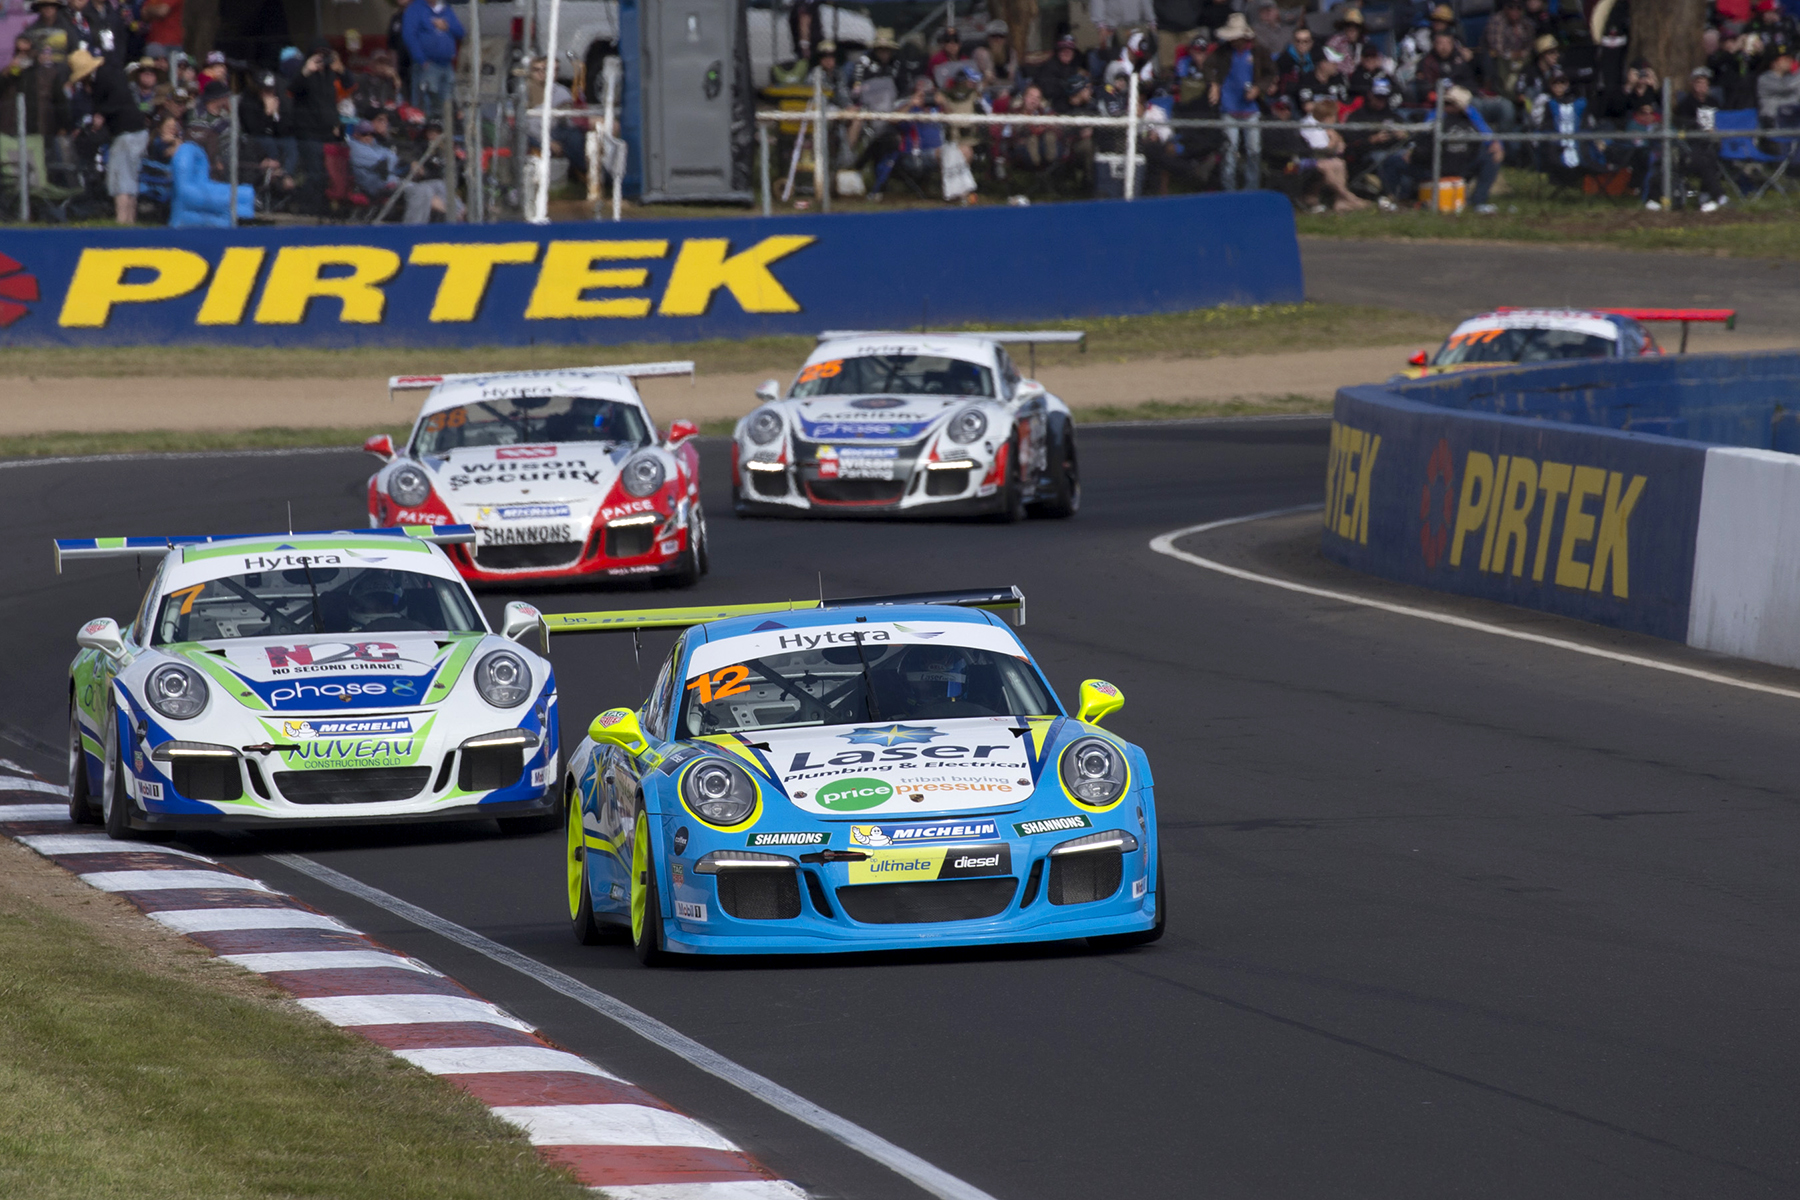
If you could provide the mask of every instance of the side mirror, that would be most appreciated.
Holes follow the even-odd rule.
[[[589,726],[588,735],[595,743],[615,745],[634,755],[648,748],[637,714],[632,710],[620,708],[607,710],[596,717]]]
[[[1421,350],[1410,356],[1407,361],[1411,365],[1417,367],[1424,367],[1428,365],[1428,355],[1427,351]]]
[[[1047,395],[1047,390],[1041,382],[1033,379],[1021,379],[1015,389],[1014,398],[1015,402],[1023,403],[1039,399]]]
[[[518,641],[526,634],[539,628],[541,616],[540,611],[533,606],[523,602],[514,601],[507,604],[503,611],[501,635],[510,640]]]
[[[690,420],[682,419],[671,422],[666,441],[667,446],[672,448],[688,440],[699,436],[700,431],[698,425]]]
[[[773,378],[765,381],[756,388],[754,394],[756,399],[762,403],[773,403],[780,399],[780,383]]]
[[[122,657],[125,649],[124,639],[116,620],[108,616],[87,622],[77,633],[77,645],[83,648],[98,650],[114,658]]]
[[[373,454],[385,462],[392,461],[396,456],[396,451],[391,435],[381,434],[369,438],[363,445],[364,451]]]
[[[1121,709],[1124,703],[1122,692],[1114,685],[1102,680],[1090,679],[1080,684],[1077,719],[1086,723],[1097,724],[1105,717]]]

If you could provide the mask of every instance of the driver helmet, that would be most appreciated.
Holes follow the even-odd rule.
[[[402,616],[404,593],[392,571],[364,571],[347,589],[351,617],[359,626],[383,617]]]
[[[916,702],[943,700],[955,701],[965,698],[967,685],[968,651],[956,646],[913,646],[904,651],[900,664],[901,675],[908,692]]]

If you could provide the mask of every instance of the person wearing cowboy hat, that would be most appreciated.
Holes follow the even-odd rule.
[[[34,58],[40,57],[46,47],[51,53],[53,62],[60,67],[66,63],[69,50],[78,44],[79,38],[66,16],[66,0],[34,0],[32,7],[37,19],[23,29],[23,35],[31,39]]]
[[[1277,88],[1278,76],[1271,56],[1258,41],[1242,13],[1234,13],[1215,33],[1219,43],[1206,58],[1206,76],[1213,99],[1224,118],[1235,123],[1226,129],[1221,170],[1221,186],[1226,190],[1237,190],[1239,162],[1243,171],[1243,187],[1247,190],[1259,189],[1262,153],[1260,129],[1256,128],[1262,102]]]
[[[69,54],[70,85],[75,86],[85,81],[95,116],[102,119],[111,139],[107,156],[106,183],[114,202],[116,221],[122,225],[134,225],[136,221],[140,170],[149,140],[148,125],[131,85],[119,66],[102,59],[82,47],[78,47]]]
[[[1468,88],[1452,85],[1445,88],[1441,162],[1441,176],[1476,179],[1467,201],[1476,214],[1490,215],[1498,211],[1489,201],[1489,193],[1497,180],[1503,155],[1499,143],[1482,138],[1493,131],[1474,107],[1474,97]],[[1379,171],[1386,193],[1395,199],[1410,201],[1416,194],[1419,183],[1432,179],[1432,135],[1428,133],[1417,138],[1405,151],[1398,152],[1381,161]]]
[[[1335,32],[1327,41],[1326,46],[1341,55],[1346,63],[1352,63],[1360,59],[1361,46],[1366,37],[1365,19],[1360,8],[1353,4],[1343,8],[1335,20]]]

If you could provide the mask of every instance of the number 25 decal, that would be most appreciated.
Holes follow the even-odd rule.
[[[734,665],[697,677],[687,685],[687,690],[697,691],[699,701],[704,704],[720,698],[749,693],[750,689],[746,681],[750,673],[748,666]]]
[[[820,362],[807,367],[800,373],[797,382],[802,383],[810,382],[819,379],[836,377],[841,373],[843,365],[843,359]]]

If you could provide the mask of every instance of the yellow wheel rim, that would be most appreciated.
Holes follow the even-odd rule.
[[[582,813],[577,797],[572,797],[569,807],[566,828],[567,853],[566,857],[569,910],[572,920],[579,915],[582,893],[586,885],[582,848],[584,839]]]
[[[642,942],[647,917],[649,856],[649,823],[647,814],[640,812],[636,821],[633,838],[632,875],[630,898],[631,928],[634,942]]]

